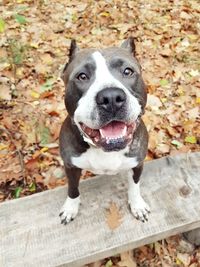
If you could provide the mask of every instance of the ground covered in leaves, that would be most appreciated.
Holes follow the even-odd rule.
[[[60,78],[60,73],[67,56],[70,39],[75,38],[81,47],[101,47],[119,45],[125,37],[135,36],[137,45],[137,56],[142,66],[143,74],[149,93],[146,112],[144,119],[150,135],[148,161],[159,157],[198,150],[200,142],[199,112],[200,98],[200,3],[196,0],[146,1],[123,1],[117,0],[109,1],[23,0],[2,0],[0,8],[0,74],[0,201],[16,198],[65,184],[66,182],[58,149],[58,138],[60,126],[66,115],[63,101],[64,87]],[[111,259],[106,259],[95,266],[135,266],[133,262],[137,262],[138,266],[199,266],[199,250],[192,250],[188,253],[177,251],[178,236],[170,239],[147,246]]]

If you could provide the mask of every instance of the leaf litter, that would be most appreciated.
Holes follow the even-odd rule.
[[[66,115],[63,101],[64,89],[60,76],[61,70],[67,59],[67,53],[71,39],[75,38],[81,47],[101,47],[117,45],[125,38],[131,35],[136,38],[137,50],[137,57],[140,61],[149,96],[144,120],[150,135],[148,155],[145,160],[151,160],[165,156],[194,151],[199,151],[200,137],[199,116],[200,94],[200,66],[199,55],[200,29],[199,25],[200,11],[199,3],[195,0],[151,1],[100,1],[89,2],[85,0],[81,2],[76,0],[69,1],[61,0],[21,0],[15,1],[3,0],[1,5],[0,30],[1,37],[0,42],[0,119],[1,123],[0,138],[0,201],[28,195],[65,184],[62,162],[58,150],[58,138],[60,126]],[[194,249],[188,253],[177,251],[180,240],[179,235],[131,251],[126,254],[99,261],[95,266],[130,266],[130,258],[140,266],[188,266],[195,267],[199,266],[200,253],[198,249]],[[116,220],[119,227],[120,216],[118,208],[113,206],[111,210],[111,221]],[[92,175],[84,171],[82,179]]]

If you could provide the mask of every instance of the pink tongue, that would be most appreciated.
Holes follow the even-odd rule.
[[[126,126],[125,123],[121,122],[112,122],[100,129],[100,134],[101,132],[102,137],[115,138],[117,138],[121,136],[124,136]]]

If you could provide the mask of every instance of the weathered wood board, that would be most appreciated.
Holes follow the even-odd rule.
[[[8,201],[0,205],[0,267],[44,267],[79,266],[127,250],[182,232],[200,227],[200,153],[192,153],[178,156],[159,159],[145,164],[142,181],[142,194],[151,207],[151,214],[147,223],[143,223],[134,219],[129,210],[127,202],[127,185],[125,176],[108,176],[92,178],[81,183],[82,206],[78,217],[68,225],[60,225],[59,210],[66,197],[66,187],[59,188],[16,200]],[[107,225],[105,217],[106,209],[113,200],[120,208],[123,215],[123,223],[115,230],[110,230]]]

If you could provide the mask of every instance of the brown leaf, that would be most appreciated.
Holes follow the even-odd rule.
[[[10,85],[8,84],[1,84],[0,82],[0,100],[11,100],[11,94]]]
[[[36,169],[37,167],[38,169],[38,165],[39,165],[37,160],[35,157],[34,159],[32,158],[26,162],[25,165],[27,170],[32,171]]]
[[[113,201],[110,205],[109,209],[106,215],[106,220],[108,225],[111,230],[113,230],[117,228],[121,225],[122,221],[122,216],[120,212],[118,207],[117,206]]]
[[[199,107],[195,107],[195,108],[188,110],[187,112],[189,120],[194,120],[199,116],[200,112],[199,111]]]
[[[160,143],[162,144],[158,144],[156,148],[157,153],[163,153],[161,154],[169,153],[170,150],[170,146],[168,144]]]
[[[121,260],[122,261],[118,262],[118,265],[122,267],[122,266],[125,267],[137,267],[136,261],[134,259],[132,254],[134,253],[132,251],[128,251],[120,254]]]
[[[191,257],[190,256],[188,253],[179,253],[178,252],[177,257],[184,265],[184,266],[188,266],[190,262]]]
[[[157,109],[162,106],[162,103],[158,97],[154,95],[150,95],[149,93],[147,100],[147,106],[151,107],[153,109]]]

